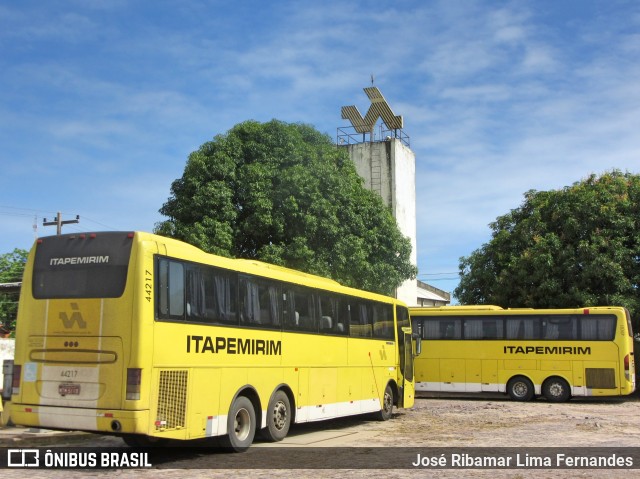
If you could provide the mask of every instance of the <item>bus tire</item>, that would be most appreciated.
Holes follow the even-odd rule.
[[[523,376],[517,376],[510,379],[507,385],[507,391],[511,399],[517,401],[530,401],[534,396],[535,390],[532,382],[527,378]]]
[[[559,377],[550,377],[545,380],[542,387],[542,392],[546,399],[551,402],[566,402],[570,397],[570,387],[566,380]]]
[[[381,421],[385,421],[389,420],[392,416],[394,400],[394,396],[393,391],[390,384],[387,384],[386,388],[385,388],[381,410],[377,414],[377,418]]]
[[[275,442],[283,440],[287,435],[291,424],[292,412],[290,402],[286,393],[281,390],[277,390],[269,402],[267,412],[267,419],[266,417],[267,427],[261,432],[265,439]]]
[[[235,452],[245,452],[251,445],[255,436],[256,426],[256,417],[254,408],[252,403],[246,396],[238,396],[233,402],[229,411],[227,422],[227,428],[228,434],[220,439],[222,446]]]

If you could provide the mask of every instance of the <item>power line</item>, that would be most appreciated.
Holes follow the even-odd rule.
[[[114,227],[100,222],[87,217],[86,215],[83,215],[83,219],[90,222],[95,223],[99,225],[114,231],[118,229]]]
[[[55,212],[29,208],[11,207],[13,206],[0,205],[0,209],[18,210],[19,211],[29,212],[29,214],[25,213],[22,215],[29,216],[33,215],[33,213],[38,213],[55,214]],[[8,215],[12,215],[12,213],[0,212],[0,214]],[[18,215],[18,213],[14,214]]]
[[[0,215],[4,216],[23,217],[31,217],[32,215],[32,213],[20,213],[2,212],[0,210]]]
[[[418,277],[425,276],[438,276],[443,275],[458,274],[458,271],[454,271],[452,272],[447,272],[431,273],[427,273],[419,274]]]
[[[461,278],[457,277],[446,277],[442,278],[430,278],[428,281],[429,283],[441,281],[459,280]]]
[[[38,216],[51,215],[56,215],[58,212],[47,210],[42,210],[30,208],[24,208],[2,205],[0,205],[0,216],[31,217],[35,214]],[[113,231],[118,230],[118,228],[98,221],[83,214],[82,216],[84,221],[88,221],[99,225]],[[2,209],[15,210],[17,212],[7,211],[1,211]],[[60,213],[64,215],[68,213],[62,212]]]

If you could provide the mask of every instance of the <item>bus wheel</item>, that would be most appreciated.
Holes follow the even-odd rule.
[[[570,397],[570,386],[564,379],[557,377],[550,377],[543,383],[542,390],[543,394],[548,401],[553,402],[566,402]]]
[[[377,416],[379,420],[384,421],[389,420],[392,416],[393,406],[394,402],[394,398],[393,391],[390,384],[387,384],[384,394],[382,408],[379,412]]]
[[[521,376],[516,376],[509,381],[507,385],[507,391],[512,400],[519,401],[528,401],[534,398],[534,387],[532,383],[528,378]]]
[[[262,434],[267,440],[274,441],[281,441],[287,436],[291,423],[291,408],[288,396],[282,390],[278,390],[274,395],[269,403],[267,413],[267,427],[263,430]]]
[[[247,397],[243,396],[238,396],[233,402],[228,414],[227,425],[228,435],[221,437],[221,445],[236,452],[244,452],[249,448],[253,441],[255,435],[256,425],[256,418],[253,405]]]

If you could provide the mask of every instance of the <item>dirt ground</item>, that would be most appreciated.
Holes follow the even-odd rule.
[[[378,437],[381,445],[398,444],[398,440],[413,446],[440,447],[620,447],[640,447],[640,398],[636,395],[622,399],[573,399],[566,403],[556,404],[540,399],[524,403],[511,401],[504,396],[487,397],[451,396],[423,396],[416,403],[412,410],[402,411],[393,423],[382,427],[392,426],[386,433]]]
[[[640,456],[640,396],[611,399],[582,398],[559,404],[550,403],[543,399],[524,403],[514,402],[503,396],[444,396],[434,395],[420,397],[412,409],[398,410],[390,421],[382,422],[359,417],[293,426],[288,438],[280,444],[266,444],[258,440],[249,452],[232,457],[251,462],[254,449],[263,453],[304,443],[319,461],[331,464],[333,454],[357,454],[370,448],[392,448],[407,447],[427,451],[431,448],[519,447],[525,452],[542,447],[596,447],[635,448]],[[640,477],[640,459],[634,465],[635,469],[531,469],[526,467],[515,469],[438,469],[416,468],[392,469],[263,469],[213,468],[211,461],[227,461],[227,454],[193,456],[189,469],[138,470],[93,471],[35,471],[28,477],[100,477],[134,477],[142,479],[160,477],[167,479],[248,477],[256,478],[291,477],[341,479],[363,477],[371,479],[396,477],[407,478],[435,477],[440,478],[569,478],[625,478]],[[310,437],[321,437],[325,432],[332,437],[330,442],[309,443]],[[8,477],[25,477],[14,471],[4,471]],[[328,455],[322,451],[324,446],[330,446]],[[358,450],[349,450],[349,446],[358,446]]]
[[[640,447],[640,396],[610,399],[579,398],[560,404],[549,403],[544,398],[524,403],[512,401],[503,395],[477,397],[468,395],[446,396],[434,394],[420,397],[412,409],[399,411],[392,420],[385,422],[368,421],[356,426],[360,436],[367,438],[359,446],[382,447],[397,447],[401,445],[419,448],[508,447],[521,447],[525,453],[533,448],[552,447],[568,448],[577,447]],[[467,477],[490,478],[565,478],[640,477],[640,464],[633,470],[573,469],[505,469],[501,470],[471,469],[418,470],[406,469],[399,470],[301,471],[300,477],[329,478],[362,477],[372,478],[393,477],[427,477],[450,478]],[[258,477],[273,477],[274,471],[256,471]],[[279,471],[277,477],[286,477],[290,474]]]

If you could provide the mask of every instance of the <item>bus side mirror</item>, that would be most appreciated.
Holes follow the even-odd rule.
[[[419,334],[415,333],[412,334],[413,339],[415,339],[415,356],[419,356],[421,353],[422,348],[421,345],[421,338]]]

